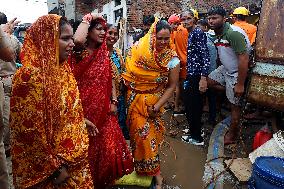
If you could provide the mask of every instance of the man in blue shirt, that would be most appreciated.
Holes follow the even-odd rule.
[[[187,54],[187,77],[184,83],[184,103],[186,110],[186,116],[190,126],[189,128],[190,136],[183,136],[182,139],[186,142],[196,145],[204,145],[203,137],[201,135],[201,121],[203,105],[203,94],[207,89],[207,77],[210,64],[210,58],[209,51],[207,45],[207,37],[205,33],[201,29],[195,25],[196,21],[196,18],[194,18],[194,11],[189,11],[181,14],[181,21],[183,25],[189,31]]]

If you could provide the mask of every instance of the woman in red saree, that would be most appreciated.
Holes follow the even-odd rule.
[[[89,136],[90,143],[89,150],[89,157],[91,169],[95,187],[97,189],[102,189],[111,184],[117,179],[133,171],[133,159],[118,123],[118,119],[116,113],[117,98],[115,92],[115,87],[112,87],[114,82],[112,82],[111,67],[106,44],[106,22],[101,18],[93,18],[91,14],[84,16],[82,23],[79,26],[74,36],[75,44],[76,49],[72,55],[71,60],[71,67],[77,81],[80,92],[80,96],[82,100],[85,117],[91,121],[97,126],[99,133],[96,137]]]
[[[88,134],[84,119],[83,110],[76,81],[67,62],[68,54],[74,46],[73,39],[73,30],[68,21],[56,15],[48,15],[39,18],[31,27],[27,32],[24,45],[22,49],[21,58],[23,65],[16,73],[14,77],[11,101],[11,115],[12,153],[13,175],[15,188],[20,189],[28,188],[33,189],[93,189],[93,184],[87,156],[88,154]]]

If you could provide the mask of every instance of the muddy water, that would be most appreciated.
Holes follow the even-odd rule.
[[[161,151],[165,153],[165,155],[161,154],[161,158],[162,162],[161,167],[162,174],[165,179],[164,184],[165,184],[164,188],[187,189],[202,189],[203,187],[202,178],[204,170],[204,166],[206,159],[206,153],[202,148],[187,144],[181,141],[180,138],[174,139],[170,137],[166,137],[166,140],[170,143],[174,150],[176,154],[177,158],[175,161],[174,157],[173,152],[168,148],[163,147]]]

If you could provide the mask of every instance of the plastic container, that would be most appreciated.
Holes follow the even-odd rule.
[[[284,160],[283,158],[279,158],[268,156],[270,157],[266,157],[262,156],[264,157],[258,157],[253,165],[253,168],[252,175],[249,181],[249,189],[284,189]]]

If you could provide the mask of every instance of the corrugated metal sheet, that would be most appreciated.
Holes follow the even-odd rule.
[[[271,62],[280,64],[284,64],[284,0],[263,0],[262,11],[261,9],[260,20],[258,27],[256,43],[256,61],[263,62]]]

